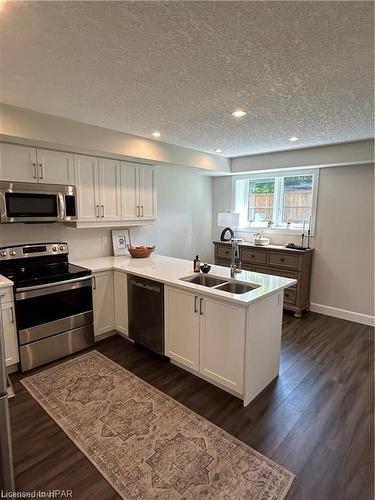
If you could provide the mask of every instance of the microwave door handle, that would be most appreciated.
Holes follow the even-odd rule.
[[[65,220],[66,216],[65,212],[65,208],[64,197],[62,193],[58,193],[58,205],[59,207],[58,212],[58,216],[59,220]]]

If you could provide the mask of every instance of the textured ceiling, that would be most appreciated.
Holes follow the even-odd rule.
[[[1,102],[148,137],[155,128],[161,132],[163,141],[210,152],[222,147],[225,157],[368,138],[373,134],[373,2],[220,2],[52,2],[46,2],[6,2],[2,10],[1,31]],[[240,120],[233,119],[230,112],[238,107],[246,110],[248,115]],[[302,139],[291,145],[287,137],[296,135]]]

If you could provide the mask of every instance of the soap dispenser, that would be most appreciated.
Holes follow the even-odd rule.
[[[193,269],[194,267],[194,272],[198,272],[199,274],[200,270],[200,260],[198,255],[197,254],[194,260],[194,262]]]

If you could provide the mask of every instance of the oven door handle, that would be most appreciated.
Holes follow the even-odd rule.
[[[66,291],[72,289],[79,288],[87,286],[91,286],[91,280],[93,279],[93,275],[89,275],[78,278],[45,284],[19,288],[16,289],[16,301],[22,300],[38,296],[47,295],[60,292]]]

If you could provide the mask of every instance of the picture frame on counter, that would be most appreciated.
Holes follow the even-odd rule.
[[[113,250],[114,256],[128,255],[128,246],[131,246],[131,242],[130,231],[128,228],[123,228],[125,229],[112,230],[112,238]]]

